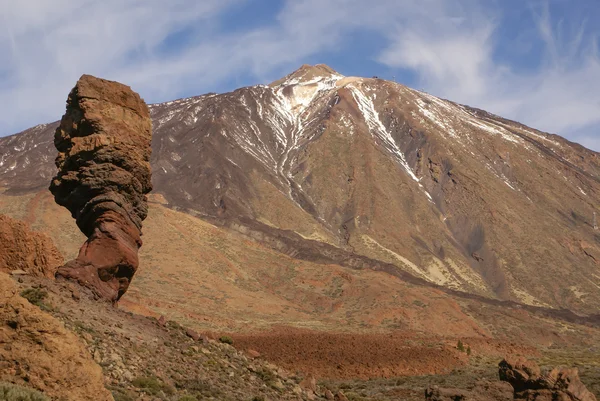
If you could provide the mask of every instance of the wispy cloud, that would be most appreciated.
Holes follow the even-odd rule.
[[[600,150],[600,61],[598,54],[597,32],[586,33],[584,21],[574,21],[575,27],[570,35],[565,32],[566,21],[553,22],[548,2],[542,2],[538,8],[531,7],[532,20],[535,24],[537,36],[543,43],[541,63],[533,69],[521,70],[497,60],[496,50],[501,37],[495,34],[498,22],[497,13],[493,16],[480,9],[475,8],[477,14],[471,20],[476,24],[453,23],[441,24],[437,21],[421,21],[417,27],[402,26],[388,48],[380,56],[380,61],[390,66],[416,71],[424,88],[437,95],[485,109],[521,121],[539,129],[559,133],[594,149]]]
[[[407,72],[417,79],[406,83],[437,95],[485,109],[548,131],[561,134],[600,151],[600,63],[597,38],[600,29],[580,18],[560,20],[553,13],[553,2],[539,0],[522,7],[522,13],[528,16],[529,26],[514,26],[523,31],[522,38],[507,45],[503,36],[508,18],[504,1],[458,0],[288,0],[262,25],[249,24],[243,29],[233,29],[228,13],[236,7],[255,6],[247,0],[177,0],[166,2],[160,0],[106,1],[86,0],[74,3],[68,0],[28,0],[20,1],[0,0],[2,14],[0,32],[0,51],[9,57],[0,67],[0,134],[7,134],[43,121],[55,120],[62,114],[65,95],[79,76],[85,72],[128,83],[150,101],[165,100],[185,95],[199,94],[209,90],[233,89],[237,83],[233,77],[242,77],[241,82],[264,82],[289,72],[305,61],[337,53],[361,52],[362,59],[379,62],[382,67]],[[524,68],[505,54],[512,46],[525,54],[530,48],[539,53],[535,63]],[[354,48],[352,41],[356,34],[373,35],[377,40],[371,48]],[[342,54],[340,65],[333,65],[343,71],[345,67]]]

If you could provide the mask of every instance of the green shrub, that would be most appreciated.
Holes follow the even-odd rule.
[[[460,352],[464,352],[465,350],[464,346],[461,340],[458,340],[457,347],[457,348]]]
[[[29,301],[30,303],[39,307],[42,306],[43,301],[47,297],[48,293],[44,290],[39,288],[28,288],[20,293],[21,296]]]
[[[466,351],[467,355],[468,355],[470,356],[472,352],[470,346],[468,346]]]
[[[112,394],[115,401],[135,401],[134,398],[133,398],[127,393],[119,391],[112,391]]]
[[[9,401],[49,401],[49,399],[41,393],[35,390],[29,388],[23,387],[16,385],[10,383],[0,382],[0,400]]]
[[[138,377],[132,381],[132,385],[151,395],[158,395],[161,391],[167,394],[172,394],[175,392],[172,387],[160,381],[155,377]]]
[[[219,342],[231,345],[233,344],[233,339],[231,337],[227,336],[223,336],[219,338]]]

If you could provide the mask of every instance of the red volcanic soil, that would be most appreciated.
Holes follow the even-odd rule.
[[[241,350],[254,350],[259,352],[263,358],[290,371],[314,375],[318,377],[335,379],[391,377],[407,375],[440,374],[447,373],[456,367],[465,365],[468,360],[467,354],[457,351],[453,346],[442,341],[432,344],[430,338],[427,343],[404,333],[370,334],[329,333],[287,328],[279,328],[267,333],[245,334],[231,334],[235,347]]]

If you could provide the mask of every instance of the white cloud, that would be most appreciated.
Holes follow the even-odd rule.
[[[57,119],[63,112],[65,95],[83,72],[126,82],[149,100],[167,100],[185,94],[197,94],[212,90],[240,75],[264,82],[289,72],[309,57],[338,50],[351,51],[350,33],[369,32],[379,36],[377,61],[390,67],[410,70],[420,79],[415,85],[437,95],[485,109],[551,132],[555,132],[599,150],[598,135],[600,124],[600,68],[597,45],[590,33],[578,24],[568,37],[553,21],[548,7],[532,8],[538,24],[534,27],[538,40],[543,40],[546,58],[537,68],[524,70],[496,60],[499,44],[498,29],[503,22],[498,8],[489,8],[497,2],[466,0],[288,0],[274,21],[256,28],[223,32],[221,25],[228,9],[248,0],[178,0],[166,2],[161,0],[85,0],[75,3],[69,0],[24,0],[20,1],[0,0],[0,53],[9,55],[8,61],[0,64],[0,123],[3,135],[38,123]],[[186,33],[188,41],[185,47],[169,49],[168,56],[162,51],[168,38],[182,31]],[[528,44],[514,43],[526,49]]]
[[[536,69],[523,72],[495,60],[494,53],[500,39],[494,35],[497,19],[485,14],[482,9],[476,10],[475,25],[461,24],[440,24],[436,20],[420,21],[418,26],[402,26],[390,45],[380,56],[380,61],[392,67],[409,69],[417,72],[422,86],[433,94],[478,107],[525,123],[539,129],[560,134],[594,149],[600,150],[600,64],[597,43],[591,34],[586,42],[586,33],[582,23],[571,36],[558,37],[559,28],[553,26],[547,2],[536,16],[538,38],[545,43],[544,53],[546,57]]]
[[[239,0],[178,0],[166,2],[159,0],[135,0],[125,2],[118,0],[87,0],[75,2],[68,0],[29,0],[21,1],[1,0],[0,7],[2,14],[0,29],[0,52],[6,56],[0,66],[0,126],[11,128],[25,124],[32,125],[39,122],[55,120],[62,114],[65,96],[82,73],[89,73],[112,79],[133,78],[126,83],[141,85],[140,91],[148,89],[160,93],[170,83],[154,79],[166,68],[172,68],[171,75],[180,72],[184,64],[180,57],[177,63],[163,58],[158,50],[169,37],[183,29],[190,30],[192,35],[201,36],[204,26],[210,26],[211,19]],[[199,59],[187,62],[201,64]]]

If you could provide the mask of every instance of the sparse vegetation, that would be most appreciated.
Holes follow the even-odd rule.
[[[231,345],[233,345],[233,339],[231,337],[227,336],[221,336],[219,339],[220,342],[223,343]]]
[[[34,288],[30,288],[23,290],[20,294],[23,298],[27,299],[30,303],[39,307],[43,306],[43,302],[48,295],[47,291],[40,288]]]
[[[174,389],[170,386],[162,382],[155,377],[138,377],[131,382],[134,386],[151,395],[156,395],[162,392],[166,394],[174,394]]]
[[[198,401],[198,400],[195,396],[189,395],[183,395],[177,400],[180,401]]]
[[[115,401],[135,401],[135,398],[126,390],[118,388],[110,388],[108,389],[112,391],[111,392]]]
[[[465,352],[465,348],[464,345],[461,340],[458,340],[457,347],[456,347],[458,351],[463,352]]]
[[[28,388],[9,383],[0,382],[0,399],[7,401],[49,401],[49,399],[41,393],[33,389]]]

